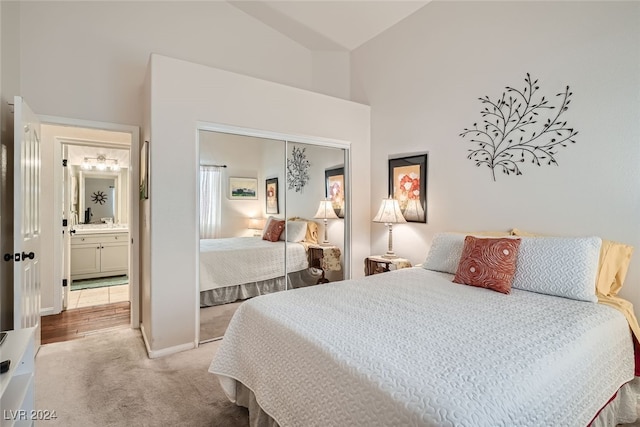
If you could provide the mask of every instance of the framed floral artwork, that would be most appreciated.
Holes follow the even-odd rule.
[[[426,195],[427,173],[427,163],[428,155],[426,153],[400,158],[393,158],[389,159],[389,195],[398,201],[403,214],[407,222],[415,222],[426,223],[427,201]]]
[[[344,173],[344,167],[336,167],[338,168],[326,169],[325,173],[326,186],[325,191],[325,197],[332,202],[333,209],[339,218],[344,218],[344,202],[345,198]]]
[[[266,214],[279,214],[278,187],[278,177],[272,178],[266,180],[265,196],[266,204]]]

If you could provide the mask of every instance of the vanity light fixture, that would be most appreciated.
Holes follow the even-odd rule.
[[[88,170],[95,169],[99,171],[105,171],[108,169],[112,171],[116,172],[120,171],[120,167],[117,159],[106,158],[106,156],[100,153],[96,158],[88,157],[84,157],[84,161],[82,162],[81,167],[84,170]]]

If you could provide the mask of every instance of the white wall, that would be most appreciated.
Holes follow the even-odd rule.
[[[420,263],[424,259],[434,233],[446,230],[506,230],[516,227],[535,232],[565,235],[595,235],[633,245],[636,251],[622,296],[640,306],[640,83],[640,2],[433,2],[357,50],[352,55],[352,86],[355,100],[370,104],[372,109],[371,215],[387,191],[387,158],[392,155],[420,151],[429,151],[428,190],[428,224],[408,224],[394,227],[394,248],[398,254]],[[579,131],[576,144],[559,150],[557,156],[558,166],[535,167],[529,163],[522,165],[522,176],[504,176],[501,172],[494,183],[487,168],[477,168],[467,157],[468,149],[477,147],[459,136],[463,129],[481,121],[479,97],[487,95],[494,100],[508,85],[523,89],[526,72],[539,80],[540,91],[555,102],[556,95],[569,84],[573,93],[572,102],[562,118]],[[372,246],[378,252],[385,250],[386,234],[384,227],[372,224]]]
[[[139,125],[142,120],[141,88],[149,55],[157,53],[306,89],[313,89],[312,66],[323,61],[313,57],[310,51],[224,1],[92,1],[88,2],[30,1],[20,3],[20,34],[23,48],[21,57],[22,93],[36,113],[117,123]],[[319,79],[318,91],[332,85],[325,80]]]
[[[326,94],[332,96],[348,99],[351,91],[349,78],[350,72],[350,56],[348,52],[338,51],[312,51],[312,89],[317,92]]]
[[[317,58],[307,49],[226,2],[139,1],[93,1],[89,2],[39,1],[20,2],[2,1],[1,50],[2,141],[12,138],[11,116],[7,104],[18,94],[23,95],[36,114],[101,122],[139,125],[149,121],[149,87],[144,85],[150,53],[160,53],[301,88],[322,90],[336,86],[344,90],[347,75],[324,77],[313,74],[313,68],[328,63],[341,63],[342,58],[333,55]],[[149,202],[141,202],[141,228],[149,227]],[[151,291],[148,276],[142,273],[143,296],[149,302]],[[142,248],[141,270],[148,268],[149,240]],[[4,216],[2,242],[10,242],[12,237],[3,230],[12,225]],[[2,307],[12,304],[10,295],[2,300]],[[3,318],[8,310],[2,309]]]
[[[151,242],[153,249],[149,254],[150,268],[149,306],[143,308],[143,326],[151,357],[192,347],[196,341],[197,271],[197,216],[196,199],[197,177],[196,122],[203,121],[294,135],[314,136],[352,142],[352,157],[362,160],[353,163],[353,188],[367,188],[369,178],[369,107],[362,105],[274,83],[153,54],[150,66],[150,130],[151,146],[149,233],[144,239]],[[352,214],[353,236],[357,236],[352,249],[356,268],[352,275],[362,275],[360,261],[369,252],[369,194],[364,192],[354,192]],[[145,311],[151,315],[144,319]]]
[[[7,169],[0,177],[0,249],[3,254],[13,252],[13,189],[13,168],[12,164],[13,152],[13,108],[8,104],[13,104],[14,96],[19,94],[21,80],[19,62],[21,49],[19,31],[20,10],[18,3],[2,1],[0,5],[0,112],[1,138],[1,148],[0,159],[4,170],[5,164]],[[0,330],[6,330],[13,327],[13,263],[4,263],[0,268]]]

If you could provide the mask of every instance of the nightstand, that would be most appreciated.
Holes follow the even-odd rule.
[[[370,256],[365,258],[364,265],[365,276],[382,273],[403,268],[407,268],[412,267],[411,263],[408,259],[400,258],[385,258],[381,256]]]
[[[340,248],[332,245],[330,246],[312,245],[308,247],[308,260],[310,268],[317,268],[322,270],[322,274],[317,283],[328,283],[329,281],[325,276],[326,271],[341,271],[341,265],[340,261],[341,253]]]

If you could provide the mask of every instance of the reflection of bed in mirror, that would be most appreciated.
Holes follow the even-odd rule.
[[[206,307],[225,304],[287,289],[287,282],[289,287],[301,287],[317,283],[319,272],[309,268],[308,256],[307,252],[310,245],[317,243],[317,224],[310,221],[289,221],[287,228],[271,242],[262,235],[257,237],[236,237],[200,240],[200,307]],[[268,230],[272,217],[265,226],[265,231]]]

